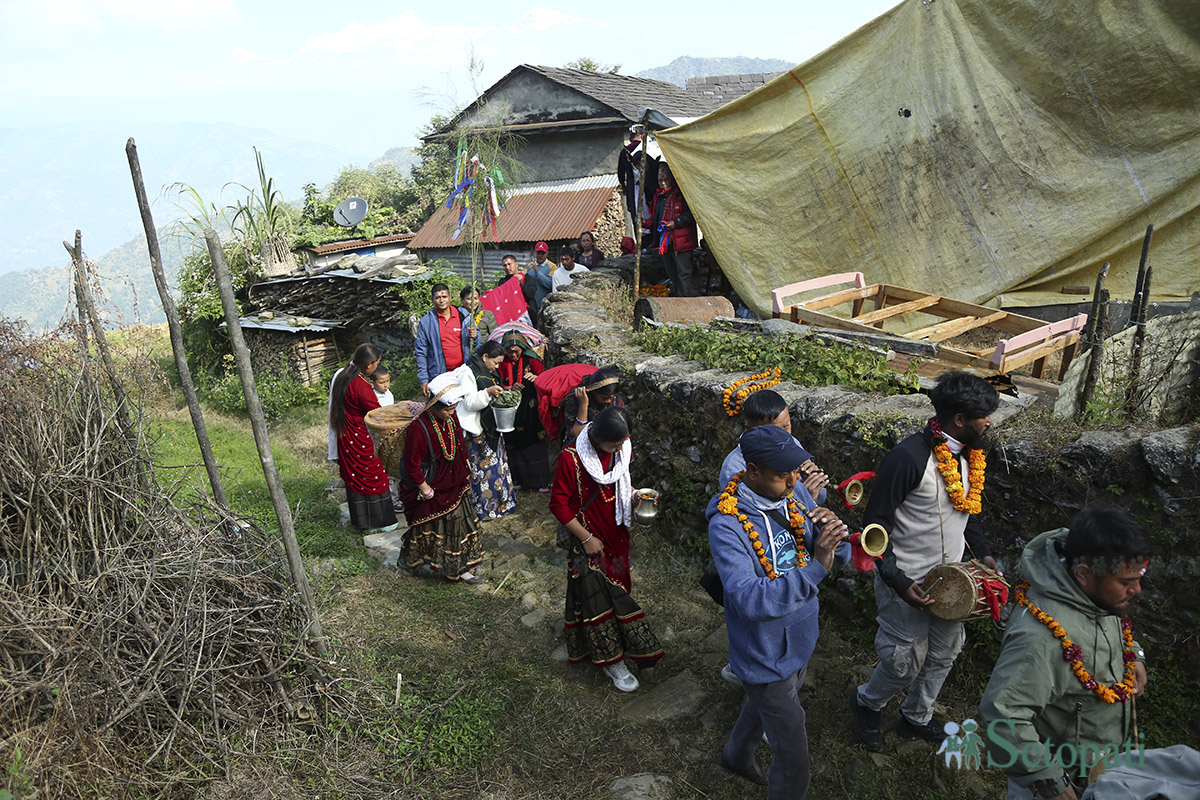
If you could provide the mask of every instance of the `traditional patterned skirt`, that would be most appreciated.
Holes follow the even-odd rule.
[[[479,519],[494,519],[510,513],[516,508],[512,477],[506,456],[502,437],[494,450],[484,436],[469,439],[469,461],[471,472],[471,486]]]
[[[389,491],[378,495],[362,495],[346,488],[347,503],[351,522],[357,528],[367,530],[387,527],[397,524],[397,519],[393,506],[393,500]]]
[[[471,491],[466,488],[455,506],[444,514],[411,527],[405,534],[399,562],[415,570],[424,563],[438,570],[449,580],[455,581],[463,574],[482,562],[482,545]]]
[[[592,566],[578,546],[574,546],[569,557],[565,615],[565,630],[569,661],[574,664],[589,661],[596,667],[611,665],[627,658],[643,666],[651,666],[664,655],[664,650],[650,629],[643,610],[620,585]]]

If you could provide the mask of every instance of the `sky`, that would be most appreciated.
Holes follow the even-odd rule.
[[[379,0],[336,2],[247,0],[0,0],[0,126],[14,128],[70,122],[117,122],[132,126],[156,122],[227,122],[334,146],[369,160],[393,146],[415,146],[418,129],[435,113],[465,104],[519,63],[560,66],[584,55],[628,74],[667,64],[678,56],[711,57],[749,56],[803,62],[894,5],[895,0],[843,0],[831,3],[760,0],[749,9],[722,2],[690,2],[666,15],[661,3],[605,3],[572,5],[565,10],[503,0],[432,2],[416,8]],[[472,56],[483,65],[473,84],[468,69]]]

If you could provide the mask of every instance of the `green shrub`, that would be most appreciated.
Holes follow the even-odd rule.
[[[273,368],[258,372],[255,376],[255,383],[264,415],[268,420],[280,419],[289,408],[327,400],[327,395],[320,387],[328,385],[329,381],[324,377],[313,386],[306,386],[289,371],[285,357],[281,354]],[[205,399],[216,408],[229,413],[246,411],[245,397],[233,356],[226,353],[222,360],[223,375],[206,386]]]

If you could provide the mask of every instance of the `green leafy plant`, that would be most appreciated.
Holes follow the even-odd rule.
[[[713,368],[736,372],[745,371],[757,372],[778,367],[782,370],[783,379],[802,386],[842,385],[862,391],[895,394],[914,393],[919,386],[915,361],[904,374],[891,371],[883,355],[869,350],[823,342],[812,336],[769,337],[721,332],[697,326],[665,326],[636,333],[633,341],[643,349],[666,354],[679,354]]]
[[[517,407],[521,400],[521,391],[513,387],[502,392],[494,397],[491,403],[494,407],[507,408]]]

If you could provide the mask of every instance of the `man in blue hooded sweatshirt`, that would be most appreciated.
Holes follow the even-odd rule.
[[[742,681],[747,698],[721,757],[720,766],[753,782],[768,785],[768,800],[804,800],[809,786],[809,759],[804,710],[797,695],[818,636],[818,585],[832,568],[836,553],[844,561],[849,555],[846,526],[831,512],[821,507],[809,512],[821,529],[815,531],[792,496],[805,453],[788,432],[772,424],[746,430],[739,441],[747,466],[733,482],[733,492],[725,490],[708,504],[710,550],[723,583],[731,669]],[[756,763],[755,752],[765,730],[773,755],[765,780]]]

